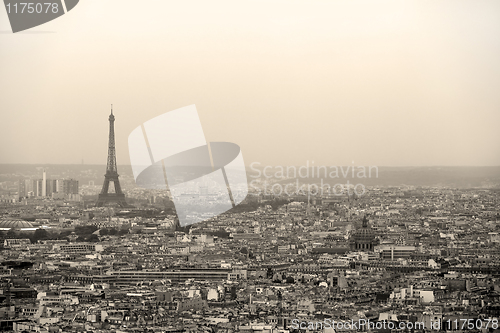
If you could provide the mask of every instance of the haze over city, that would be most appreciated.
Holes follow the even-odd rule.
[[[160,0],[5,0],[0,15],[0,332],[186,333],[191,332],[218,333],[358,333],[422,333],[436,332],[500,333],[500,2],[496,0],[192,0],[182,1]]]
[[[500,3],[493,1],[355,1],[343,2],[317,1],[310,3],[295,1],[183,1],[151,1],[147,2],[86,0],[65,16],[25,32],[11,34],[5,10],[0,10],[0,106],[1,140],[0,163],[63,164],[106,164],[109,106],[114,103],[117,158],[119,164],[129,164],[127,137],[134,128],[157,115],[191,104],[196,104],[207,141],[225,141],[237,143],[242,149],[246,165],[256,161],[264,165],[301,165],[314,160],[317,165],[352,165],[429,166],[443,165],[490,166],[500,165],[500,101],[498,93],[500,86]]]

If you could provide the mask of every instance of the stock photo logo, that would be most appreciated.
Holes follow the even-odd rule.
[[[191,105],[158,116],[147,121],[133,130],[129,135],[128,142],[131,164],[136,184],[143,188],[169,191],[179,219],[179,223],[182,227],[207,220],[225,212],[242,202],[248,194],[248,186],[245,165],[240,147],[234,143],[224,142],[206,142],[202,126],[195,105]]]
[[[65,14],[74,8],[78,4],[79,0],[4,0],[5,6],[10,23],[13,34],[14,33],[32,28],[53,20]]]

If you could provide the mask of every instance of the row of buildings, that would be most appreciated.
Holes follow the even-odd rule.
[[[3,297],[0,296],[0,318],[14,330],[79,332],[83,331],[108,332],[227,332],[286,333],[297,332],[293,321],[318,322],[327,318],[337,320],[359,320],[424,323],[465,319],[480,323],[500,319],[500,241],[499,237],[500,197],[498,191],[479,189],[415,188],[373,188],[364,196],[355,200],[346,198],[289,198],[249,197],[256,205],[247,204],[251,209],[228,212],[186,228],[179,228],[175,215],[160,203],[151,203],[142,209],[130,208],[87,207],[48,198],[30,201],[32,205],[13,204],[4,208],[2,218],[4,245],[0,253]],[[162,196],[160,192],[133,188],[134,199]],[[41,225],[48,236],[37,242],[26,239],[31,237]],[[31,226],[16,220],[29,215],[34,219]],[[327,333],[329,329],[313,327],[308,331]]]
[[[45,197],[64,198],[64,196],[77,196],[79,193],[79,184],[78,180],[72,179],[47,179],[45,170],[44,169],[42,179],[20,179],[19,184],[18,193],[19,199],[23,198],[38,197]]]

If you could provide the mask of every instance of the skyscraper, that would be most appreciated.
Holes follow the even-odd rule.
[[[42,191],[41,196],[45,197],[46,195],[47,197],[47,185],[46,172],[44,168],[43,172],[42,183]]]
[[[28,196],[29,188],[29,180],[21,179],[20,178],[18,185],[18,196],[19,198],[23,198]]]
[[[79,183],[77,180],[71,179],[66,179],[64,180],[63,181],[63,193],[66,194],[78,194],[79,192]]]

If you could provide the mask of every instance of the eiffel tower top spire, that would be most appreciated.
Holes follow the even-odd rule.
[[[111,108],[111,113],[109,117],[109,134],[108,155],[107,166],[106,173],[117,173],[116,155],[115,146],[114,124],[115,118],[113,114],[112,107]]]

